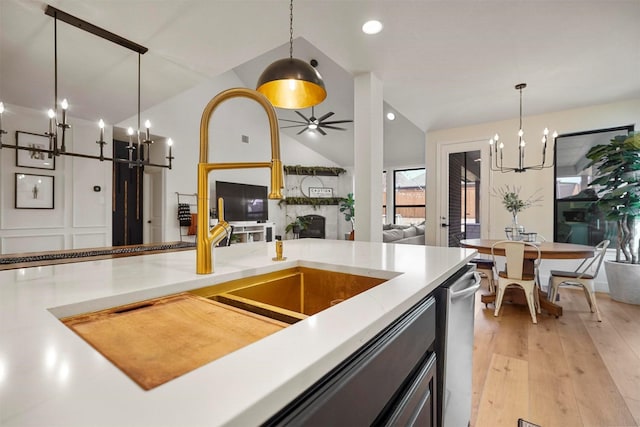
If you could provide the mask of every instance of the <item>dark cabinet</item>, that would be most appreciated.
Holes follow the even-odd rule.
[[[434,298],[430,297],[423,300],[398,319],[264,424],[268,426],[321,426],[410,425],[430,426],[435,424],[437,403],[435,383],[436,373],[435,337],[436,314]]]
[[[406,392],[397,403],[396,407],[387,418],[384,425],[389,426],[413,426],[430,427],[436,425],[436,417],[437,413],[436,402],[436,358],[434,353],[427,361],[423,364],[410,384],[406,388]]]

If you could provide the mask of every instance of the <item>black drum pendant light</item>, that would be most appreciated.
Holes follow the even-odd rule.
[[[298,109],[307,108],[318,104],[324,100],[327,95],[324,83],[318,71],[306,62],[299,59],[293,58],[293,0],[290,0],[290,41],[289,58],[281,59],[274,62],[265,69],[258,80],[256,90],[266,96],[274,107],[289,109]]]

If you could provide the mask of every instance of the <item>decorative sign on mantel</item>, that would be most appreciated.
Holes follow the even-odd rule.
[[[333,190],[332,188],[324,187],[309,187],[309,197],[316,198],[332,198],[333,196]]]

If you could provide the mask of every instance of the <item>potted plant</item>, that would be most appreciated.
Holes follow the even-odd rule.
[[[295,239],[299,235],[300,231],[305,230],[310,222],[307,218],[302,217],[298,216],[293,221],[286,225],[285,229],[285,233],[293,232]]]
[[[605,269],[611,297],[618,301],[636,304],[640,304],[640,174],[640,133],[632,133],[628,136],[622,135],[614,137],[609,144],[602,144],[592,147],[586,156],[590,161],[585,168],[595,166],[594,179],[588,186],[595,190],[599,198],[593,203],[603,214],[607,220],[614,221],[617,225],[616,261],[605,261]]]
[[[344,215],[346,221],[350,223],[351,227],[351,231],[349,235],[348,240],[354,240],[354,232],[355,210],[355,202],[353,193],[348,193],[347,197],[340,201],[339,209]]]
[[[542,200],[542,197],[537,195],[537,192],[525,200],[520,198],[520,188],[513,186],[505,185],[504,187],[494,191],[496,197],[499,197],[507,211],[512,214],[512,226],[505,229],[508,238],[515,240],[521,240],[521,233],[524,232],[524,227],[518,223],[518,214],[525,209],[535,205]]]

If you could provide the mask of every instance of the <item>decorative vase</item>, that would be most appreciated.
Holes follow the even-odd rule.
[[[522,239],[521,233],[525,232],[524,231],[524,226],[518,224],[518,219],[517,217],[518,213],[514,211],[512,214],[512,223],[510,229],[510,233],[507,231],[507,238],[510,240],[514,240],[518,241]],[[509,227],[508,226],[506,230],[510,228]]]

